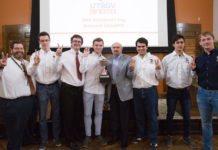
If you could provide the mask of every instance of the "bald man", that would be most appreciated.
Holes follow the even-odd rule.
[[[112,44],[111,50],[113,55],[112,56],[108,58],[108,62],[107,69],[111,77],[111,81],[108,86],[108,99],[110,100],[111,112],[111,116],[112,138],[107,144],[111,145],[118,141],[120,137],[121,142],[121,146],[122,150],[126,150],[128,143],[127,143],[128,121],[130,100],[133,98],[132,81],[133,72],[134,68],[134,64],[131,61],[131,57],[128,56],[124,54],[122,54],[122,46],[120,43],[116,42],[117,43]]]

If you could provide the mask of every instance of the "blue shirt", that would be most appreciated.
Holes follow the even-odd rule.
[[[209,55],[208,54],[204,52],[199,56],[196,59],[196,72],[198,76],[198,82],[199,86],[200,86],[205,89],[212,90],[218,90],[218,48],[213,49]]]
[[[122,54],[121,54],[117,57],[113,57],[113,61],[112,70],[112,83],[115,84],[116,80],[116,79],[118,68],[119,61]]]

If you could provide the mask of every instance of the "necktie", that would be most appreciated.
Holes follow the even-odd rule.
[[[24,71],[24,73],[27,78],[28,82],[30,86],[31,95],[35,95],[36,91],[32,80],[31,78],[32,77],[28,75],[27,72],[25,65],[22,63],[21,65]]]
[[[77,75],[79,80],[82,80],[82,75],[80,71],[79,70],[80,64],[78,56],[78,54],[80,53],[76,52],[76,63],[77,71]]]

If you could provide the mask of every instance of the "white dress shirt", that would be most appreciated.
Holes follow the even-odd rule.
[[[155,61],[158,60],[160,65],[161,65],[161,63],[158,57],[155,56],[150,54],[151,53],[147,53],[142,59],[141,56],[139,54],[131,58],[135,60],[135,65],[133,79],[133,88],[149,88],[153,86],[157,86],[159,84],[158,79],[162,79],[164,75],[162,67],[161,68],[160,70],[156,70],[155,67]]]
[[[57,67],[59,59],[60,59],[59,56],[56,56],[56,53],[50,50],[47,52],[41,49],[40,52],[40,61],[38,65],[34,65],[34,60],[35,54],[34,52],[30,58],[30,63],[27,68],[27,70],[28,74],[36,76],[35,77],[36,81],[42,84],[51,84],[58,80],[60,76],[58,72],[57,74]]]
[[[192,58],[193,57],[189,56],[183,52],[180,56],[174,51],[173,52],[164,57],[162,61],[162,64],[164,71],[166,82],[167,85],[174,88],[184,88],[190,86],[192,82],[192,77],[194,76],[194,72],[192,72],[190,65],[191,61],[192,63]]]
[[[91,54],[87,56],[89,57],[83,57],[80,66],[80,71],[81,73],[85,73],[85,80],[84,87],[84,91],[93,94],[104,94],[105,92],[105,87],[99,80],[99,76],[103,68],[100,64],[100,60],[106,59],[105,58],[105,57],[101,55],[99,56],[94,52]]]
[[[30,88],[27,77],[26,77],[22,68],[21,63],[20,61],[14,58],[13,59],[18,63],[16,64],[11,58],[11,57],[7,59],[7,65],[3,68],[5,69],[0,69],[0,96],[1,98],[10,99],[15,99],[24,96],[29,96],[31,95]],[[23,62],[26,67],[28,63],[29,62],[24,60]],[[34,80],[32,76],[32,78],[34,84]]]
[[[70,85],[75,86],[83,86],[84,84],[84,74],[82,74],[82,80],[79,80],[77,76],[76,58],[76,54],[75,50],[71,49],[70,50],[63,52],[58,65],[57,71],[60,72],[61,72],[61,81]],[[80,63],[83,56],[83,53],[79,51],[78,57]]]

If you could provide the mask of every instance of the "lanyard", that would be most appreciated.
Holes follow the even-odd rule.
[[[13,57],[11,57],[11,58],[18,67],[23,71],[24,71],[22,67],[15,61]]]
[[[23,71],[25,76],[27,80],[27,86],[29,84],[28,81],[28,80],[23,68],[15,61],[13,57],[11,57],[11,58],[18,67]],[[25,65],[25,64],[24,63],[24,65]]]

